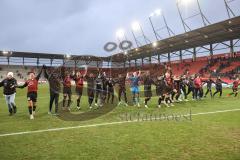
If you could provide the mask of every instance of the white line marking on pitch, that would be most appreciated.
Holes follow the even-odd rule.
[[[83,125],[70,127],[59,128],[55,128],[42,130],[31,131],[19,132],[3,134],[0,134],[0,137],[4,137],[18,135],[30,134],[37,133],[49,132],[56,131],[66,130],[82,128],[88,128],[92,127],[105,126],[119,124],[129,123],[136,122],[140,122],[137,120],[133,120],[135,121],[123,121],[115,122],[103,123],[87,125]],[[240,111],[240,109],[233,109],[231,110],[214,111],[212,112],[206,112],[191,114],[192,116],[200,115],[204,115],[220,113],[232,112],[236,111]],[[189,116],[190,114],[188,114],[184,116]],[[171,117],[170,115],[169,118]]]

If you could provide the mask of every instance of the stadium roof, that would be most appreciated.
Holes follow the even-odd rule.
[[[165,39],[156,42],[158,47],[154,47],[150,44],[140,47],[136,51],[136,49],[129,50],[127,56],[122,53],[116,54],[112,56],[106,57],[100,57],[85,55],[71,55],[71,59],[75,60],[90,61],[106,61],[119,62],[123,62],[127,60],[131,60],[143,58],[156,55],[176,52],[180,50],[184,50],[188,49],[207,45],[226,41],[240,38],[240,16],[233,18],[198,29],[194,30]],[[6,56],[13,57],[38,58],[49,59],[63,59],[70,58],[65,54],[50,54],[44,53],[22,52],[17,52],[13,51],[11,54]],[[4,51],[0,52],[0,56],[5,56]]]
[[[7,52],[10,54],[5,54],[3,50],[1,53],[0,51],[0,56],[18,57],[20,58],[24,57],[25,58],[33,58],[50,59],[65,59],[80,60],[85,61],[89,60],[96,61],[100,61],[106,57],[99,57],[88,55],[76,55],[60,54],[54,54],[42,53],[26,52],[15,52],[17,51]],[[68,57],[69,56],[71,57]]]
[[[4,52],[3,50],[0,54],[2,56],[18,57],[21,58],[19,57],[30,58],[39,58],[52,59],[50,58],[57,59],[64,59],[65,55],[61,54],[54,54],[42,53],[26,52],[19,52],[13,51],[9,54],[11,55],[4,54]]]
[[[197,47],[203,46],[211,44],[218,43],[226,41],[240,38],[240,16],[230,19],[201,28],[172,37],[155,42],[156,44],[157,42],[157,47],[153,47],[152,43],[138,48],[137,50],[135,49],[128,51],[128,59],[132,60],[156,55],[161,54],[171,53],[192,48]]]

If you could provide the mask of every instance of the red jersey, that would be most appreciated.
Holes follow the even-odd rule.
[[[79,77],[75,79],[76,88],[82,88],[84,83],[84,81],[82,77]]]
[[[240,82],[236,80],[233,82],[233,88],[238,88]]]
[[[67,77],[65,78],[63,83],[64,87],[70,88],[71,86],[71,78],[69,77]]]
[[[23,86],[18,87],[21,88],[29,87],[28,88],[28,92],[27,90],[28,94],[30,92],[37,92],[38,90],[38,81],[41,75],[42,71],[42,68],[38,75],[34,78],[32,79],[28,79]]]
[[[195,78],[194,82],[195,88],[201,88],[202,86],[202,82],[201,78]]]
[[[173,82],[172,78],[168,77],[170,78],[165,78],[167,85],[172,87],[173,86]]]
[[[24,86],[27,86],[28,88],[28,93],[31,92],[37,92],[38,90],[38,81],[35,77],[34,79],[30,79],[26,81]]]

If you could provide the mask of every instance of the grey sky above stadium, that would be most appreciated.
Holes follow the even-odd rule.
[[[142,26],[144,31],[150,40],[155,41],[153,33],[148,18],[151,12],[159,8],[162,10],[170,27],[176,34],[183,33],[183,28],[177,11],[176,0],[88,0],[4,0],[0,0],[0,19],[1,23],[0,28],[0,50],[6,50],[53,53],[67,53],[83,55],[89,54],[94,55],[109,55],[113,53],[104,52],[103,47],[108,41],[116,41],[116,31],[121,28],[125,30],[127,38],[133,41],[131,30],[131,22],[138,21]],[[223,0],[199,0],[203,11],[212,24],[228,18]],[[192,0],[192,2],[186,6],[182,6],[181,8],[185,17],[195,14],[197,11],[195,0]],[[193,29],[201,27],[200,16],[187,21]],[[154,17],[153,22],[156,28],[160,28],[164,25],[161,17]],[[235,1],[231,5],[235,12],[239,15],[239,11],[240,1]],[[163,37],[168,37],[163,29],[160,33]]]

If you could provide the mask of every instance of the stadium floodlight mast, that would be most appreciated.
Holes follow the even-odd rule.
[[[131,25],[131,31],[134,38],[135,42],[138,48],[139,47],[142,45],[138,40],[138,37],[136,36],[136,32],[140,32],[141,33],[141,37],[143,37],[145,42],[145,44],[151,43],[151,42],[147,37],[144,32],[142,27],[138,21],[134,21]]]
[[[224,0],[224,3],[227,11],[228,17],[229,19],[236,16],[236,15],[230,5],[230,3],[234,2],[236,0]]]
[[[165,26],[162,29],[166,28],[168,32],[169,37],[173,36],[171,35],[175,35],[175,34],[170,28],[168,25],[165,17],[162,10],[160,9],[156,9],[155,11],[150,14],[149,19],[150,23],[154,33],[155,37],[157,41],[161,39],[162,39],[160,35],[158,34],[157,30],[154,26],[153,24],[152,17],[157,17],[162,16],[164,23]]]
[[[206,25],[211,24],[210,22],[203,13],[200,5],[199,0],[177,0],[176,3],[178,11],[179,14],[182,22],[183,27],[185,32],[190,31],[191,31],[191,29],[187,23],[186,24],[186,20],[200,15],[203,23],[203,26],[208,26]],[[193,1],[196,1],[198,9],[198,13],[190,16],[186,18],[184,18],[180,8],[181,5],[185,6],[183,7],[188,7],[192,2],[193,4]]]

